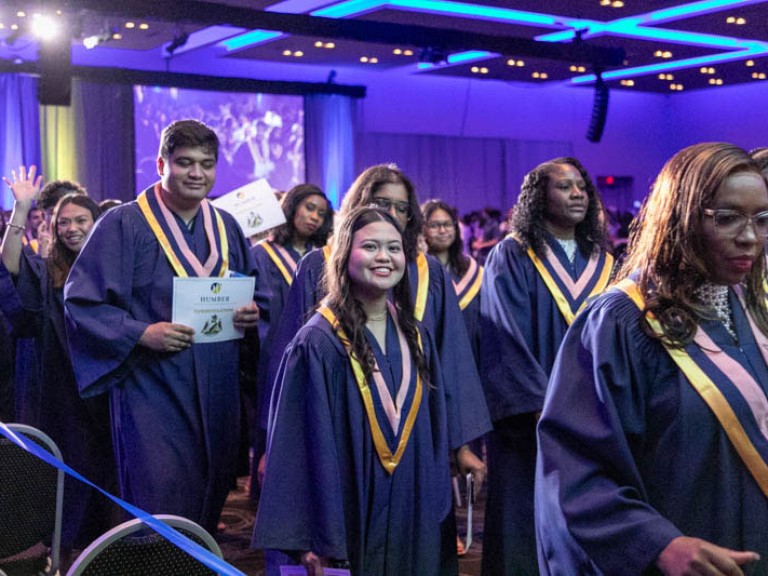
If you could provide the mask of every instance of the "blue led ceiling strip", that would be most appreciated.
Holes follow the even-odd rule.
[[[539,27],[568,28],[568,29],[535,37],[538,41],[560,42],[571,41],[575,36],[575,30],[583,30],[582,38],[604,35],[612,35],[732,50],[729,54],[718,54],[631,68],[603,73],[605,80],[678,69],[768,54],[768,43],[742,40],[726,37],[655,28],[646,25],[668,22],[688,17],[707,14],[731,8],[760,4],[767,0],[703,0],[608,22],[602,22],[442,0],[347,0],[328,7],[311,11],[312,15],[333,18],[351,17],[389,6],[405,10],[479,19]],[[220,43],[229,51],[238,50],[284,36],[281,32],[255,30]],[[266,9],[272,11],[298,12],[303,0],[285,0]],[[472,51],[470,56],[455,53],[453,64],[495,57],[493,52],[478,56],[479,51]],[[570,79],[575,84],[595,81],[594,75],[586,75]],[[309,4],[301,7],[308,9],[315,0],[306,0]]]

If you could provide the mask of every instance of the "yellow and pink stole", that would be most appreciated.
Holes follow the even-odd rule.
[[[354,356],[351,349],[351,342],[341,327],[333,311],[323,304],[318,311],[329,323],[346,351],[351,365],[357,386],[362,398],[373,441],[380,463],[389,474],[394,473],[408,444],[421,403],[423,390],[420,374],[416,374],[414,395],[401,430],[401,423],[405,401],[411,388],[412,364],[410,350],[398,322],[396,308],[388,302],[389,312],[393,318],[398,335],[402,360],[402,379],[393,401],[386,383],[377,366],[374,366],[372,380],[387,418],[387,422],[396,438],[399,434],[396,451],[392,452],[383,433],[381,424],[377,416],[370,384],[366,379],[359,359]],[[419,334],[419,348],[423,348]]]
[[[206,263],[201,263],[189,247],[179,226],[171,210],[164,204],[160,192],[160,182],[154,186],[142,192],[137,199],[138,205],[175,273],[179,277],[195,277],[224,276],[228,273],[229,261],[229,250],[225,226],[220,214],[206,199],[202,200],[200,207],[203,217],[203,223],[210,250]]]
[[[297,263],[292,257],[290,253],[282,246],[270,240],[264,240],[256,244],[264,250],[280,272],[288,286],[292,285],[294,275],[297,267]]]
[[[484,270],[473,257],[469,257],[470,265],[466,272],[458,282],[453,282],[454,289],[459,303],[459,307],[463,312],[479,292],[481,287],[484,274]]]
[[[744,367],[720,349],[706,332],[699,326],[692,343],[682,348],[676,348],[661,340],[664,347],[691,385],[702,398],[716,417],[740,457],[764,494],[768,497],[768,398],[760,385]],[[764,361],[768,364],[768,338],[759,330],[744,303],[740,288],[735,289],[749,322],[751,330]],[[645,309],[645,300],[636,283],[631,279],[626,279],[616,285],[618,289],[627,294],[641,311]],[[659,335],[663,333],[660,323],[652,314],[646,314],[646,319],[651,328]],[[736,415],[737,411],[750,413],[753,418],[742,421]]]
[[[614,262],[612,255],[597,249],[592,253],[585,269],[577,280],[573,280],[568,272],[551,249],[547,247],[545,260],[540,259],[529,246],[527,253],[552,296],[558,308],[568,325],[572,323],[575,317],[587,304],[589,299],[603,292],[609,283]]]

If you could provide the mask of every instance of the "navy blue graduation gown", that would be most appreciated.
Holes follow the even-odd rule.
[[[112,429],[122,497],[151,513],[170,513],[188,517],[214,532],[234,474],[238,451],[240,411],[238,367],[239,340],[195,345],[177,353],[159,353],[137,344],[148,325],[160,321],[171,321],[173,280],[175,273],[135,201],[109,211],[98,221],[72,269],[65,290],[69,345],[81,395],[88,397],[106,393],[110,395]],[[234,218],[222,211],[229,247],[229,270],[248,275],[254,273],[249,246]],[[203,263],[210,252],[199,210],[190,231],[178,217],[179,226],[191,249]]]
[[[481,294],[481,352],[480,369],[487,401],[494,424],[494,430],[488,437],[488,499],[486,505],[483,557],[483,575],[528,575],[538,573],[533,509],[536,453],[536,416],[542,407],[550,371],[561,342],[568,326],[553,297],[527,253],[513,237],[507,237],[493,249],[485,264],[485,273]],[[569,261],[563,249],[555,239],[548,235],[547,244],[563,267],[575,281],[587,267],[588,259],[577,250],[573,264]]]
[[[714,415],[660,343],[646,335],[640,325],[638,308],[627,296],[615,289],[601,296],[575,320],[564,341],[553,372],[539,427],[540,448],[536,482],[537,532],[543,574],[657,574],[654,561],[671,540],[679,536],[698,537],[729,549],[757,551],[762,560],[742,566],[746,574],[768,575],[768,539],[764,536],[768,520],[768,501],[738,455]],[[719,321],[703,322],[702,327],[722,350],[747,370],[766,393],[768,386],[768,370],[748,327],[745,314],[731,294],[731,304],[740,345],[736,345]],[[742,423],[753,415],[738,411]]]
[[[61,450],[64,462],[106,490],[113,491],[116,486],[115,464],[110,435],[108,403],[102,398],[80,399],[66,345],[62,288],[53,288],[44,260],[34,254],[22,252],[19,273],[15,283],[20,308],[14,314],[9,308],[10,302],[3,303],[9,318],[21,333],[33,334],[39,359],[34,380],[40,384],[33,399],[26,390],[24,411],[37,414],[34,425],[50,436]],[[63,548],[83,547],[111,527],[111,503],[100,494],[83,483],[70,479],[65,485],[62,543]],[[3,266],[3,275],[10,275]]]
[[[390,475],[382,467],[374,447],[364,405],[347,354],[328,322],[317,314],[301,329],[286,351],[279,372],[273,423],[270,433],[266,478],[259,505],[253,546],[297,552],[311,550],[320,555],[350,561],[353,576],[431,575],[440,573],[441,522],[450,508],[450,488],[445,387],[429,335],[423,333],[426,358],[431,368],[431,386],[425,386],[410,440],[394,473]],[[390,317],[387,333],[387,355],[383,354],[369,333],[379,366],[392,395],[401,378],[401,353],[394,325]],[[371,387],[375,408],[390,449],[394,452],[398,442],[387,422],[377,392]],[[412,406],[416,370],[414,364],[410,390],[403,406]]]
[[[264,431],[267,427],[269,410],[269,397],[272,387],[267,385],[268,360],[279,321],[283,314],[284,305],[288,297],[290,286],[277,266],[264,248],[257,244],[250,249],[254,260],[257,289],[257,301],[260,311],[259,329],[260,349],[259,367],[257,373],[257,378],[259,414],[259,424]],[[298,264],[302,256],[291,246],[281,245]]]
[[[485,434],[490,428],[490,422],[468,336],[451,281],[440,262],[432,256],[427,256],[429,268],[429,282],[425,314],[421,324],[432,334],[445,379],[450,448],[457,448]],[[325,295],[322,288],[322,279],[325,268],[325,259],[322,250],[313,250],[301,259],[280,320],[269,361],[268,382],[273,383],[282,353],[288,344]],[[409,281],[415,302],[418,275],[416,262],[408,262]]]

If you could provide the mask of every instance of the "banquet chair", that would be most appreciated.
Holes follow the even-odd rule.
[[[8,576],[29,576],[41,574],[57,574],[59,563],[63,498],[64,473],[23,449],[5,437],[0,437],[0,538],[0,572]],[[51,438],[38,429],[22,424],[6,424],[7,428],[17,435],[30,440],[61,460],[61,452]]]
[[[154,576],[202,576],[215,575],[215,572],[148,527],[139,518],[125,522],[110,530],[97,539],[82,552],[69,569],[66,576],[144,576],[150,574]],[[204,548],[208,549],[219,558],[223,558],[222,552],[212,536],[197,524],[183,517],[159,514],[154,516]]]

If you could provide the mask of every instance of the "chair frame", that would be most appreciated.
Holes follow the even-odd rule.
[[[84,549],[69,569],[66,576],[81,576],[90,563],[96,559],[101,553],[114,543],[138,531],[151,528],[140,519],[136,518],[125,522],[106,532]],[[223,560],[223,555],[218,544],[206,530],[191,520],[180,516],[165,514],[158,514],[152,516],[175,529],[180,529],[193,534],[200,539],[207,549]]]
[[[59,571],[60,561],[60,552],[62,525],[63,503],[64,471],[57,468],[57,478],[55,507],[54,528],[52,536],[51,549],[50,555],[51,561],[50,574],[55,575]],[[42,443],[44,448],[60,461],[63,462],[61,451],[53,440],[46,434],[42,431],[34,427],[25,424],[11,423],[5,426],[15,434],[23,436],[28,439],[34,439],[38,440]]]

